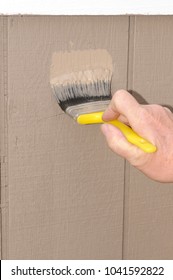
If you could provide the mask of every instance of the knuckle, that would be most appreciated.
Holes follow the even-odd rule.
[[[143,123],[144,123],[148,122],[151,116],[150,112],[149,111],[146,107],[140,106],[137,113],[138,118],[138,122]]]
[[[158,104],[154,104],[150,106],[152,106],[152,109],[154,112],[162,114],[164,111],[164,107]]]
[[[138,121],[142,124],[148,123],[146,124],[148,125],[152,123],[155,124],[157,123],[157,125],[163,123],[163,122],[167,116],[168,112],[164,107],[158,104],[154,104],[150,105],[140,106],[138,113]]]
[[[137,148],[135,149],[133,149],[133,153],[129,159],[128,159],[132,166],[133,164],[133,166],[138,168],[144,165],[148,160],[148,155],[147,155],[142,151]]]
[[[126,157],[129,152],[129,146],[126,139],[122,136],[123,137],[114,137],[111,139],[109,139],[109,148],[118,154],[126,158]]]
[[[127,148],[126,145],[126,141],[122,135],[122,137],[118,137],[114,136],[114,137],[109,138],[108,143],[109,148],[115,152],[119,154],[123,153],[123,151],[125,152]]]
[[[135,167],[138,166],[141,159],[141,155],[140,157],[139,154],[135,153],[137,154],[132,153],[134,154],[128,159],[131,164]]]
[[[127,96],[127,92],[125,90],[121,89],[117,91],[116,92],[114,96],[117,100],[125,99],[124,98],[126,94]]]
[[[116,101],[116,97],[117,99],[116,93],[114,93],[112,99],[112,101],[115,105]]]
[[[119,89],[121,90],[116,91],[112,98],[112,102],[113,102],[117,109],[119,109],[119,107],[124,101],[128,93],[124,90],[123,89]]]
[[[116,95],[121,95],[127,92],[123,89],[120,89],[116,91]]]
[[[139,106],[138,117],[141,119],[145,119],[146,118],[148,114],[148,109],[147,111],[146,107],[141,106],[140,108]]]

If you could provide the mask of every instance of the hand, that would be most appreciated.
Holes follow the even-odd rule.
[[[128,160],[133,165],[149,177],[154,180],[162,182],[173,182],[173,115],[169,109],[159,105],[142,105],[137,102],[131,94],[124,90],[119,90],[114,95],[107,109],[103,115],[103,120],[106,121],[117,119],[128,125],[141,136],[149,141],[157,147],[157,151],[151,154],[143,152],[142,150],[128,142],[119,129],[110,124],[105,124],[101,125],[101,129],[106,138],[108,145],[114,152]]]

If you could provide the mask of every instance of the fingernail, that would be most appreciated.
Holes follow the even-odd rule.
[[[109,112],[105,111],[102,116],[102,118],[105,122],[109,116]]]

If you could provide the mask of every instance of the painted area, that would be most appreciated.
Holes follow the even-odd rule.
[[[52,62],[50,74],[50,80],[52,85],[62,85],[64,86],[73,83],[80,80],[80,83],[90,83],[94,80],[97,80],[101,78],[105,80],[105,75],[110,81],[112,74],[113,67],[112,63],[112,59],[110,55],[107,51],[108,50],[100,49],[93,50],[92,48],[88,50],[83,50],[67,52],[58,52],[53,54],[52,58]]]
[[[50,81],[53,92],[61,108],[72,117],[76,119],[79,114],[84,114],[92,112],[97,112],[106,108],[110,99],[112,73],[113,71],[113,66],[112,57],[106,49],[88,49],[86,50],[82,50],[59,52],[54,53],[52,57],[52,62],[50,72]]]
[[[160,15],[173,14],[173,2],[169,0],[147,0],[143,1],[131,0],[104,0],[100,1],[96,0],[82,0],[84,1],[76,0],[72,1],[66,0],[43,0],[45,1],[40,0],[34,1],[36,0],[3,0],[0,4],[0,14],[28,14],[51,15],[114,15],[137,14]]]

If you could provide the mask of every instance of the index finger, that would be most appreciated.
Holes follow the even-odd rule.
[[[138,119],[138,113],[141,106],[131,94],[124,90],[118,90],[113,96],[111,101],[107,108],[102,117],[104,121],[109,121],[118,118],[120,114],[121,114],[127,118],[130,124],[135,124],[135,123]]]

